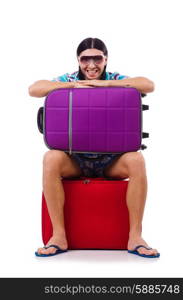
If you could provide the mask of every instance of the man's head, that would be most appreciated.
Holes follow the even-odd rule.
[[[96,38],[87,38],[80,43],[77,49],[77,57],[79,65],[79,79],[84,79],[88,80],[97,79],[105,79],[105,76],[107,61],[108,52],[106,47],[104,43],[100,40]]]

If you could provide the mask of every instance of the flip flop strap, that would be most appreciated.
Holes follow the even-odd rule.
[[[45,246],[44,249],[47,249],[52,247],[58,250],[61,250],[59,246],[53,244],[51,245]]]
[[[144,246],[145,245],[139,245],[133,250],[136,251],[140,248],[141,248],[141,247],[146,249],[147,250],[151,250],[152,248]]]

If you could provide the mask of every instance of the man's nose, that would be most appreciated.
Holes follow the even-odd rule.
[[[88,65],[90,67],[95,67],[95,64],[93,59],[90,59]]]

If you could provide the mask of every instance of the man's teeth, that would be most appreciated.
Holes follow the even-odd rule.
[[[99,71],[97,70],[87,70],[88,73],[92,73],[93,74]]]

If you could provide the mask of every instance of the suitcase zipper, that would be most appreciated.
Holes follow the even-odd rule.
[[[86,184],[90,183],[90,180],[89,179],[85,179],[84,181],[83,179],[83,183]]]

